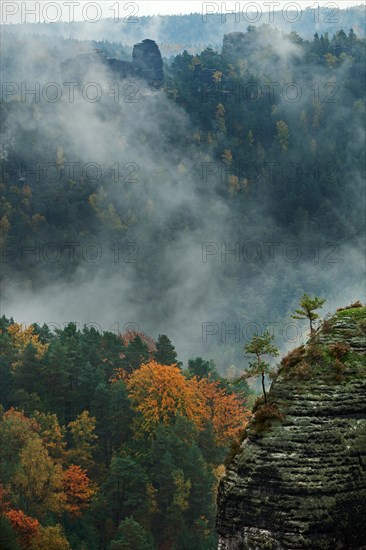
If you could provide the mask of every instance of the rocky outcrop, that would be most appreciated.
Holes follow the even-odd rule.
[[[77,82],[87,80],[88,76],[92,73],[98,74],[98,66],[103,65],[106,70],[115,78],[138,78],[144,80],[151,86],[158,88],[163,84],[164,78],[163,63],[160,51],[154,40],[146,39],[140,43],[135,45],[133,49],[132,61],[127,61],[115,59],[109,59],[102,51],[97,50],[93,53],[79,55],[60,64],[64,77],[71,81]]]
[[[164,80],[163,63],[160,51],[154,40],[146,39],[140,43],[135,45],[133,49],[133,64],[138,75],[148,81],[150,84],[155,83],[161,84]]]
[[[270,390],[267,406],[261,405],[257,408],[238,453],[232,460],[219,487],[217,527],[220,550],[308,549],[315,550],[360,550],[366,547],[366,307],[359,307],[336,312],[335,316],[324,322],[321,328],[306,345],[295,350],[283,359],[277,376]]]

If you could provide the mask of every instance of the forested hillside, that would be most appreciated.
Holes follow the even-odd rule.
[[[300,25],[235,25],[230,17],[221,27],[213,16],[203,29],[196,16],[144,19],[123,36],[110,20],[99,24],[7,25],[3,34],[1,74],[1,248],[2,274],[0,451],[1,455],[0,546],[7,550],[216,550],[215,522],[217,489],[230,456],[238,452],[256,395],[256,386],[246,383],[242,370],[249,365],[260,372],[264,396],[269,366],[257,352],[255,367],[243,350],[256,354],[247,342],[266,331],[267,352],[273,357],[305,341],[308,330],[301,319],[310,320],[311,336],[318,316],[312,312],[326,301],[327,311],[363,296],[364,222],[365,41],[359,8],[342,11],[339,22],[325,25],[324,16],[314,25],[314,10],[308,10]],[[156,84],[142,58],[153,47],[156,64],[162,63],[154,38],[163,53],[165,82]],[[305,294],[303,315],[291,316],[300,295]],[[171,41],[179,42],[179,55],[172,55]],[[134,42],[146,45],[132,51]]]
[[[216,358],[220,370],[241,362],[236,345],[239,336],[225,333],[239,325],[240,341],[246,337],[246,324],[285,323],[298,295],[311,282],[313,292],[326,294],[330,308],[336,302],[340,286],[347,301],[363,292],[357,271],[362,255],[364,192],[363,181],[365,41],[349,29],[337,31],[333,37],[316,34],[312,40],[305,40],[295,33],[285,35],[268,25],[225,37],[221,53],[208,48],[194,56],[184,52],[165,66],[165,88],[155,93],[136,80],[118,83],[103,71],[90,68],[85,80],[101,87],[86,89],[92,100],[86,100],[83,85],[66,86],[59,63],[82,52],[91,52],[94,45],[48,38],[5,40],[3,72],[8,97],[1,104],[3,124],[2,185],[3,272],[6,277],[5,312],[22,323],[35,321],[15,304],[27,303],[38,321],[94,323],[104,330],[133,323],[136,328],[156,336],[168,326],[184,361],[194,354]],[[120,58],[123,52],[114,45],[96,44],[110,57]],[[277,343],[282,347],[298,333],[294,329],[288,339],[278,330]]]
[[[79,331],[73,323],[53,333],[47,325],[25,328],[3,317],[1,321],[1,339],[2,359],[1,372],[2,398],[0,427],[1,481],[0,503],[1,519],[0,542],[3,549],[31,548],[35,550],[88,549],[140,549],[169,548],[214,549],[217,543],[214,528],[216,489],[230,445],[240,437],[250,415],[247,400],[251,393],[245,381],[235,384],[219,376],[213,364],[200,358],[191,359],[184,371],[179,365],[174,347],[167,336],[161,335],[156,342],[142,333],[128,332],[121,336],[108,332],[100,334],[92,327]]]

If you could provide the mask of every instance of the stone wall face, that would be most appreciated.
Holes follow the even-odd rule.
[[[264,423],[252,421],[240,450],[229,467],[219,487],[217,529],[220,536],[219,550],[309,549],[314,550],[360,550],[366,548],[366,340],[366,307],[340,311],[304,346],[283,362],[269,393],[269,403],[283,416],[270,418]]]

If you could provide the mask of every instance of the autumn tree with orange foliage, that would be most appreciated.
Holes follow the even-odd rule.
[[[94,495],[96,491],[87,475],[85,470],[76,465],[72,465],[63,473],[63,485],[66,496],[66,506],[69,513],[75,517],[81,516],[83,510],[88,507],[89,502]]]
[[[159,422],[168,423],[177,416],[184,416],[190,419],[199,430],[203,427],[204,419],[208,414],[205,403],[205,398],[197,378],[186,379],[178,367],[172,365],[168,366],[159,364],[155,360],[144,364],[130,376],[127,385],[130,397],[136,409],[142,415],[136,418],[137,432],[140,435],[146,432],[150,434],[155,430]]]
[[[150,361],[142,366],[132,374],[127,384],[129,395],[137,411],[141,413],[141,417],[136,418],[138,433],[147,432],[151,434],[156,428],[159,422],[168,423],[177,416],[184,416],[191,420],[200,431],[208,422],[212,423],[217,446],[229,445],[232,439],[236,438],[246,425],[251,414],[245,407],[238,395],[228,393],[225,389],[221,388],[218,381],[210,381],[205,378],[199,380],[195,377],[186,379],[178,367],[162,365],[154,361]]]
[[[208,412],[207,420],[211,421],[212,423],[216,444],[220,446],[230,445],[231,441],[236,438],[245,427],[251,415],[250,411],[244,407],[244,405],[238,395],[227,393],[226,389],[220,388],[219,381],[210,381],[203,377],[199,382],[202,393],[205,395],[206,403],[205,408]]]
[[[23,511],[19,510],[14,510],[12,509],[5,513],[5,516],[9,519],[14,530],[19,534],[18,538],[18,542],[21,547],[25,549],[30,547],[31,545],[32,538],[37,535],[40,529],[40,525],[38,520],[30,517],[26,515]]]

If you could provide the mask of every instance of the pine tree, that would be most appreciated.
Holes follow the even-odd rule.
[[[142,526],[132,517],[128,517],[121,522],[118,528],[117,534],[117,538],[111,542],[110,549],[113,550],[154,550],[155,547],[152,538]]]
[[[279,355],[278,349],[271,344],[275,336],[271,336],[267,330],[262,336],[254,335],[252,339],[244,348],[246,352],[255,356],[255,361],[249,363],[249,367],[246,371],[244,376],[247,378],[249,377],[261,375],[263,395],[265,404],[267,403],[267,397],[265,387],[265,374],[270,372],[270,365],[262,359],[262,355],[268,355],[275,357]]]
[[[200,379],[208,376],[212,372],[212,368],[209,361],[204,360],[200,357],[196,357],[195,359],[190,359],[188,362],[188,369],[189,375],[194,376]]]
[[[150,357],[150,353],[147,344],[144,343],[140,337],[141,336],[136,336],[128,345],[124,352],[125,356],[123,362],[123,367],[127,373],[131,373],[138,369],[142,364],[148,361]]]
[[[295,319],[309,319],[310,327],[310,337],[315,333],[313,326],[314,321],[319,318],[318,314],[313,312],[317,309],[322,308],[322,307],[326,300],[315,296],[312,298],[305,292],[300,301],[300,305],[301,309],[295,310],[297,315],[290,316]]]
[[[11,521],[4,515],[0,515],[0,548],[4,550],[20,550],[20,547],[17,542],[18,537],[17,533],[12,526]]]
[[[164,335],[159,335],[158,339],[156,343],[156,350],[154,353],[154,359],[159,363],[164,365],[168,365],[177,364],[177,355],[175,349],[168,336]]]

